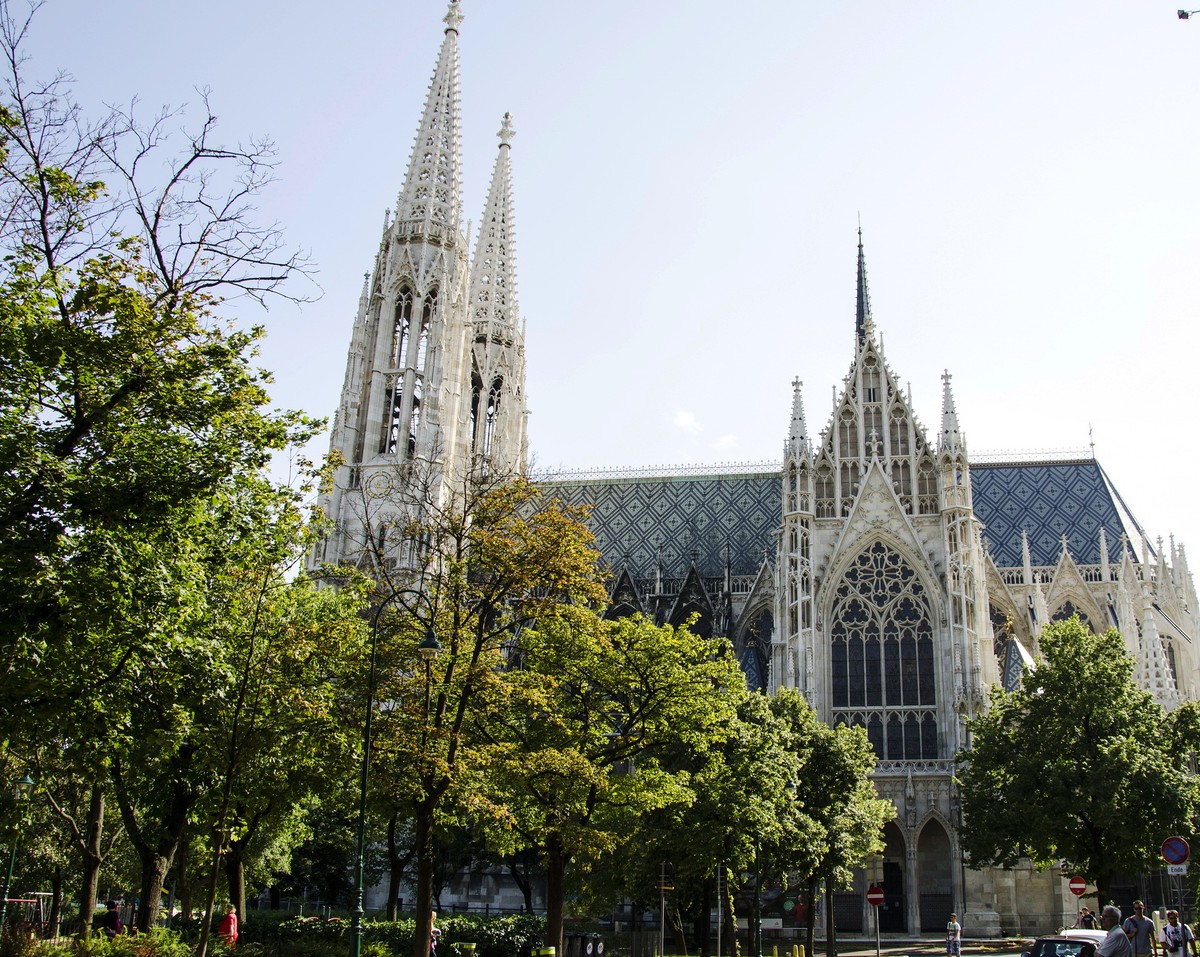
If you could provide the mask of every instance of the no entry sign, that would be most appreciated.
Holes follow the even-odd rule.
[[[1076,876],[1070,879],[1069,884],[1069,890],[1076,896],[1082,896],[1086,891],[1087,883],[1082,877]]]
[[[884,902],[884,893],[883,888],[876,884],[872,884],[868,890],[866,896],[867,901],[871,906],[878,907]]]
[[[1163,842],[1161,850],[1163,857],[1167,864],[1176,865],[1187,863],[1190,856],[1190,847],[1184,838],[1176,836],[1169,838]]]

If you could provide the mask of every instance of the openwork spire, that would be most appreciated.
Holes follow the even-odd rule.
[[[457,237],[461,215],[459,81],[457,38],[459,25],[463,19],[457,0],[452,0],[444,21],[447,25],[417,134],[405,184],[397,202],[397,227],[411,238],[419,237],[451,246]]]
[[[477,238],[470,291],[471,317],[478,333],[509,340],[515,335],[519,320],[516,290],[516,264],[510,148],[514,132],[510,114],[505,113],[499,133],[500,145]]]
[[[789,433],[788,452],[796,456],[804,456],[809,450],[809,441],[802,395],[802,381],[797,377],[793,382],[793,397],[791,421]]]
[[[857,283],[856,320],[856,346],[861,345],[864,340],[872,335],[874,331],[866,273],[864,249],[862,239],[862,230],[860,225],[858,232]]]
[[[951,376],[948,371],[944,371],[942,378],[943,383],[942,428],[939,440],[939,448],[944,451],[956,448],[961,444],[962,438],[959,427],[951,385]]]

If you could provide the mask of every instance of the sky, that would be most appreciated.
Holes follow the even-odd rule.
[[[940,427],[941,374],[948,369],[971,456],[1091,450],[1152,538],[1172,535],[1200,555],[1200,442],[1196,420],[1200,245],[1200,19],[1183,21],[1161,0],[1010,0],[1006,3],[646,0],[462,0],[460,54],[465,215],[481,216],[503,113],[513,113],[519,309],[526,320],[530,450],[538,467],[554,469],[779,461],[789,425],[793,378],[802,379],[810,432],[821,431],[852,359],[857,231],[861,222],[875,322],[891,369],[911,388],[916,413],[931,433]],[[48,0],[36,16],[27,50],[36,77],[67,69],[86,110],[138,99],[147,116],[164,104],[197,106],[205,86],[227,142],[268,135],[279,148],[278,180],[258,205],[318,266],[319,299],[244,315],[268,328],[260,363],[275,373],[274,402],[329,417],[336,407],[359,290],[402,182],[442,35],[445,0],[208,0],[201,4]]]

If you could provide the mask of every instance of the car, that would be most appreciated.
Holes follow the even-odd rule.
[[[1021,957],[1095,957],[1097,947],[1107,934],[1103,931],[1071,928],[1061,931],[1057,934],[1041,937],[1035,940],[1031,948],[1023,953]]]

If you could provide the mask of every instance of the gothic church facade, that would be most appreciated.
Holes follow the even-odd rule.
[[[659,622],[681,623],[696,614],[700,631],[729,638],[752,687],[797,687],[826,722],[863,726],[877,753],[876,785],[899,812],[884,836],[882,930],[915,934],[943,929],[947,912],[957,911],[974,935],[1031,934],[1056,927],[1075,907],[1061,874],[966,869],[960,854],[952,757],[965,743],[965,721],[982,710],[991,685],[1013,687],[1037,653],[1037,636],[1048,622],[1075,614],[1096,630],[1116,626],[1124,636],[1140,682],[1167,708],[1198,697],[1197,600],[1184,549],[1148,538],[1094,458],[1001,462],[972,459],[956,413],[949,375],[944,376],[939,430],[923,427],[875,332],[860,233],[850,369],[822,432],[809,434],[800,382],[794,388],[781,463],[763,467],[557,475],[543,482],[549,494],[592,507],[593,530],[613,574],[611,614],[643,613]],[[438,496],[482,464],[505,472],[525,470],[524,325],[517,307],[510,145],[513,131],[507,115],[473,257],[468,258],[459,183],[458,33],[462,15],[453,0],[403,188],[389,216],[358,305],[331,443],[343,462],[321,503],[334,528],[313,554],[313,562],[357,562],[370,546],[403,562],[381,538],[405,497],[394,494],[396,479],[420,467]],[[836,897],[838,926],[845,931],[868,928],[864,872],[854,890]]]

